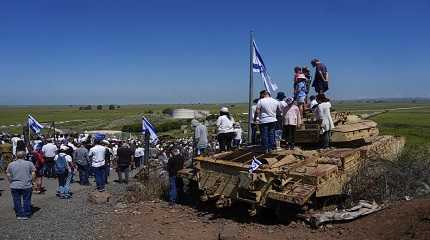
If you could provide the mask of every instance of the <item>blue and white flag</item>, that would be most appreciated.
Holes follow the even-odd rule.
[[[250,166],[249,173],[251,173],[259,168],[259,167],[262,163],[257,159],[254,157],[256,156],[254,156]]]
[[[28,125],[31,130],[35,133],[37,134],[40,133],[41,129],[45,128],[44,127],[44,126],[40,124],[37,120],[30,115],[28,115]]]
[[[142,126],[142,130],[144,134],[147,129],[150,135],[150,139],[151,143],[156,144],[158,141],[158,136],[157,136],[155,127],[144,117],[143,116]]]
[[[265,65],[256,45],[255,41],[253,41],[253,57],[252,62],[253,68],[253,72],[259,72],[262,78],[265,87],[268,92],[272,94],[274,92],[278,90],[278,86],[272,80]]]

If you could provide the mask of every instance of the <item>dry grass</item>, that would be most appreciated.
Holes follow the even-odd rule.
[[[134,184],[127,187],[127,192],[124,196],[122,200],[126,202],[133,203],[144,201],[147,201],[163,199],[167,199],[168,193],[168,187],[167,183],[163,179],[159,177],[152,176],[147,179],[143,181],[140,181]]]
[[[430,194],[430,148],[427,146],[412,146],[405,149],[400,156],[392,161],[382,160],[367,160],[364,165],[356,176],[347,184],[346,189],[349,194],[349,200],[356,201],[361,199],[370,200],[374,200],[378,202],[383,202],[402,199],[406,197],[418,197]]]

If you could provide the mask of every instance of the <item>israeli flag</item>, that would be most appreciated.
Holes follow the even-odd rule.
[[[35,133],[37,134],[40,133],[41,129],[45,128],[44,127],[44,126],[40,124],[37,120],[30,115],[28,115],[28,125],[31,130]]]
[[[278,86],[272,80],[269,74],[262,58],[260,54],[256,45],[255,41],[253,41],[253,60],[252,58],[253,66],[253,72],[260,73],[261,76],[265,87],[268,92],[272,94],[274,92],[278,90]]]
[[[150,135],[150,139],[151,143],[156,144],[158,141],[158,136],[156,134],[156,130],[154,126],[144,117],[143,116],[142,126],[142,130],[144,134],[146,130],[148,130]]]
[[[251,173],[258,169],[261,164],[262,164],[259,160],[254,157],[256,156],[254,156],[250,166],[249,173]]]

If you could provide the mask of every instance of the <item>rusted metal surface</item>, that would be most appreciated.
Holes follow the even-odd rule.
[[[375,122],[354,119],[351,115],[337,113],[335,117],[337,126],[332,135],[340,134],[337,140],[346,142],[359,139],[363,140],[358,147],[352,144],[346,148],[339,148],[324,150],[302,150],[298,148],[291,150],[280,149],[270,154],[264,152],[262,148],[257,146],[252,146],[232,152],[221,153],[211,156],[197,157],[195,167],[191,170],[181,170],[179,175],[197,181],[202,194],[202,199],[216,199],[216,207],[228,206],[235,201],[240,201],[248,203],[254,207],[269,207],[265,203],[284,202],[301,206],[307,204],[310,199],[341,194],[345,185],[358,170],[365,159],[380,156],[387,157],[398,153],[404,144],[404,139],[391,136],[377,136],[378,132]],[[254,157],[261,161],[262,165],[252,173],[248,172],[251,162]],[[319,131],[318,125],[310,123],[306,126],[314,129],[303,129],[309,132],[302,131],[304,139],[314,135],[305,135],[312,131]]]

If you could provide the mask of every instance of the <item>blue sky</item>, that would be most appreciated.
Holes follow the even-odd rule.
[[[115,104],[230,102],[245,102],[247,98],[249,51],[249,30],[255,31],[256,41],[272,77],[284,92],[290,93],[293,66],[307,64],[314,57],[318,57],[327,65],[331,78],[331,88],[328,94],[335,99],[346,99],[388,97],[430,97],[430,80],[427,73],[430,61],[430,2],[426,0],[403,1],[397,0],[368,0],[346,1],[341,0],[297,1],[204,1],[159,0],[155,1],[95,1],[91,0],[55,1],[0,1],[0,79],[1,91],[0,104]],[[261,79],[256,75],[256,91],[262,88]]]

